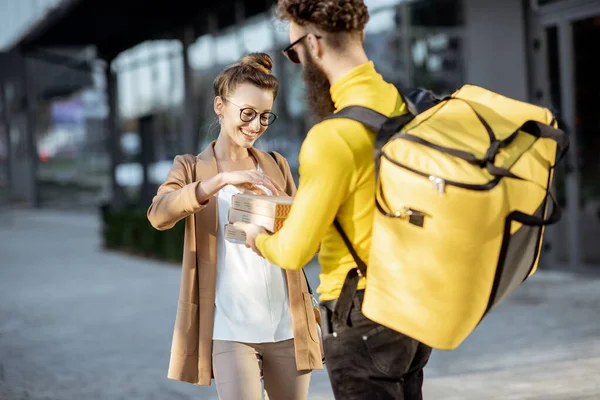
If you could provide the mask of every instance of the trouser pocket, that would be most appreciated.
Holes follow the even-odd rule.
[[[381,373],[392,376],[400,377],[407,373],[415,356],[419,343],[418,341],[394,330],[378,324],[377,326],[362,334],[362,339],[365,344],[368,354],[374,365]]]

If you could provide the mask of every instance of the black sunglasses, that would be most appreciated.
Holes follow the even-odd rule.
[[[309,34],[306,34],[301,37],[292,43],[282,51],[285,56],[292,62],[296,64],[299,64],[300,62],[298,54],[293,48],[302,41],[306,38],[307,38]],[[316,39],[321,39],[321,36],[315,35],[314,35]]]

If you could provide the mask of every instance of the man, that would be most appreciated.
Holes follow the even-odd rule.
[[[375,177],[373,155],[375,134],[359,123],[348,119],[324,119],[309,131],[300,151],[300,182],[293,206],[283,228],[272,236],[259,226],[239,223],[235,225],[246,232],[248,246],[275,264],[285,269],[301,269],[318,250],[321,269],[319,291],[322,308],[324,347],[328,370],[336,399],[422,399],[423,368],[428,360],[431,349],[415,340],[367,319],[361,310],[366,280],[356,272],[357,265],[334,225],[334,219],[340,222],[359,258],[368,261],[374,209]],[[351,105],[366,106],[388,116],[402,115],[408,111],[394,86],[384,81],[367,57],[363,47],[365,25],[370,17],[362,0],[279,0],[278,11],[280,18],[289,21],[290,46],[283,50],[291,61],[302,64],[309,104],[316,115],[321,119],[342,108]],[[349,299],[341,300],[342,287],[347,278],[354,283]]]

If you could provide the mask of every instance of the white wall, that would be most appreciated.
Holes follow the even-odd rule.
[[[0,0],[0,51],[4,50],[8,47],[12,47],[15,43],[34,24],[44,17],[47,12],[56,7],[64,0]]]
[[[524,24],[524,18],[521,0],[463,0],[466,14],[465,47],[466,83],[476,84],[505,95],[524,101],[528,100],[526,56],[526,40]]]

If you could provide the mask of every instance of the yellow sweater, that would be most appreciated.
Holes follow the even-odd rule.
[[[299,269],[306,265],[318,250],[320,244],[319,261],[321,266],[320,285],[317,291],[321,300],[331,300],[338,297],[347,272],[356,266],[341,237],[333,225],[333,220],[337,217],[361,258],[368,262],[374,207],[375,180],[373,155],[375,134],[367,130],[362,124],[346,119],[333,119],[318,123],[309,131],[300,151],[299,160],[299,185],[291,211],[282,229],[273,235],[260,234],[255,242],[265,258],[285,269]],[[394,86],[386,82],[376,71],[372,62],[367,62],[351,70],[332,85],[330,91],[336,110],[352,105],[366,106],[388,116],[394,116],[406,113],[406,107]],[[365,287],[364,277],[359,283],[360,290]]]

